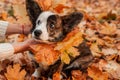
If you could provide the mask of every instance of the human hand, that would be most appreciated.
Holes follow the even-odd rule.
[[[41,42],[38,41],[32,38],[30,39],[28,39],[23,42],[16,43],[12,44],[14,48],[15,52],[16,53],[26,51],[28,50],[30,45],[33,45],[41,43]]]

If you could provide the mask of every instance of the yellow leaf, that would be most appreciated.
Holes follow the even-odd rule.
[[[70,56],[75,57],[79,55],[79,53],[75,47],[74,49],[74,46],[78,46],[81,42],[82,44],[83,38],[82,39],[82,34],[78,29],[77,27],[76,29],[75,29],[68,34],[67,36],[62,42],[58,43],[56,47],[55,46],[55,50],[59,50],[61,52],[62,56],[61,57],[62,61],[66,63],[67,64],[69,64],[70,60],[69,55],[72,55]]]
[[[95,56],[100,57],[102,55],[100,53],[102,52],[100,50],[97,43],[92,43],[90,47],[90,49],[94,57]]]
[[[70,62],[70,58],[66,52],[64,51],[61,55],[61,61],[67,64],[71,63]]]
[[[100,31],[100,33],[108,35],[116,34],[115,33],[117,29],[116,26],[111,26],[107,23],[103,23],[105,24],[101,27],[103,27]]]
[[[12,66],[8,66],[7,69],[7,73],[5,73],[5,75],[7,79],[8,80],[24,80],[26,73],[26,71],[25,70],[21,70],[20,64],[15,64],[15,66],[14,64],[12,68]]]

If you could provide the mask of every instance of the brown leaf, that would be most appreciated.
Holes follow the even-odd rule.
[[[7,69],[7,73],[5,73],[5,75],[7,79],[8,80],[24,80],[26,73],[26,71],[25,70],[21,70],[20,64],[15,64],[15,66],[14,64],[12,68],[12,66],[8,66]]]

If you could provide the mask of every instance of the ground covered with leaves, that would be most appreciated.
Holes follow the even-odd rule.
[[[0,80],[47,80],[49,75],[49,79],[58,80],[120,80],[120,0],[43,0],[36,0],[38,3],[45,11],[48,10],[52,11],[60,15],[68,14],[71,12],[78,11],[83,13],[84,17],[82,21],[80,23],[74,30],[69,33],[63,41],[53,45],[43,44],[34,45],[30,46],[32,52],[35,56],[34,57],[37,63],[43,63],[44,69],[47,65],[48,69],[47,71],[42,71],[41,77],[38,79],[34,79],[36,78],[31,76],[34,71],[36,66],[36,64],[33,60],[29,55],[29,52],[19,53],[14,55],[9,58],[11,59],[6,59],[0,62]],[[30,23],[30,21],[27,15],[27,14],[25,6],[25,0],[0,0],[0,20],[3,20],[8,21],[14,23]],[[6,42],[10,42],[12,43],[24,41],[26,38],[30,38],[30,36],[21,35],[17,34],[18,35],[13,35],[9,36],[6,38]]]

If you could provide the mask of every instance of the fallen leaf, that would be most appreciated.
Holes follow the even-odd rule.
[[[120,72],[120,66],[117,62],[110,60],[112,61],[108,61],[106,65],[104,65],[103,69],[110,74],[112,74],[110,76],[117,79],[120,79],[120,74],[119,76]]]
[[[92,43],[90,47],[90,49],[94,57],[95,56],[100,57],[101,56],[101,52],[99,48],[97,43]]]
[[[24,80],[26,73],[26,71],[25,70],[21,70],[20,64],[15,64],[15,66],[14,64],[12,68],[12,66],[8,66],[7,69],[7,73],[5,73],[5,75],[7,79],[8,80]]]
[[[3,20],[7,20],[8,15],[7,12],[6,13],[5,11],[1,13],[2,17]]]
[[[105,23],[104,24],[101,30],[100,31],[101,34],[111,35],[115,34],[116,30],[117,30],[116,26],[110,26],[107,22]]]
[[[87,78],[86,74],[84,74],[79,70],[74,70],[70,73],[72,73],[72,80],[86,80],[86,76]]]
[[[108,80],[108,73],[104,72],[103,72],[100,70],[98,70],[100,69],[94,66],[90,66],[87,70],[88,72],[88,76],[92,78],[94,80]]]
[[[62,4],[58,4],[54,9],[57,13],[63,13],[63,9],[67,8],[68,10],[69,7]]]
[[[60,72],[57,72],[53,74],[53,76],[52,80],[61,80],[61,77]]]
[[[55,50],[54,49],[54,43],[53,45],[47,44],[37,44],[39,45],[34,45],[30,46],[30,50],[33,51],[34,55],[35,53],[35,59],[36,59],[38,63],[42,63],[44,65],[49,65],[53,64],[56,60],[58,60],[60,53],[59,51]]]
[[[82,43],[83,39],[82,37],[82,33],[80,32],[78,28],[75,29],[69,33],[63,41],[57,44],[57,47],[56,45],[55,50],[57,50],[61,52],[61,57],[62,61],[66,63],[67,64],[69,64],[70,60],[69,55],[73,57],[75,57],[79,55],[79,53],[77,49],[74,47],[77,46],[81,43]]]
[[[52,6],[53,0],[36,0],[41,8],[46,11],[47,10]]]

